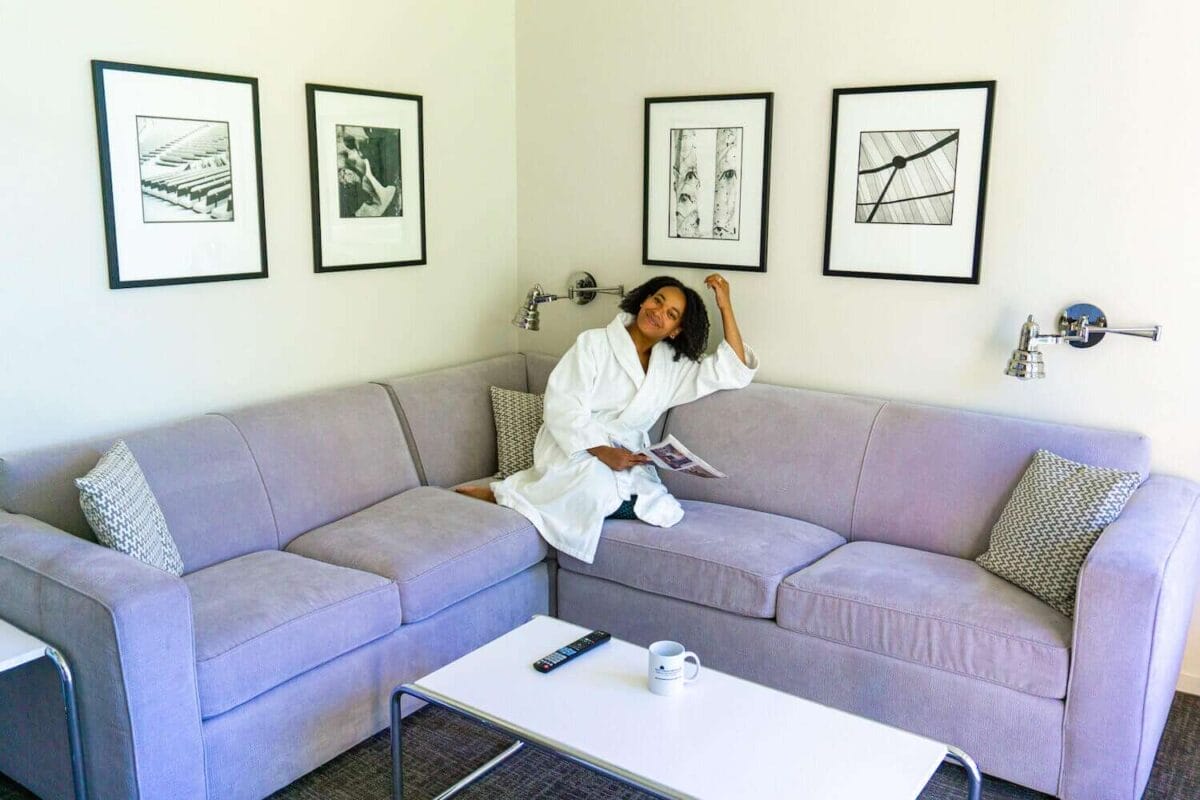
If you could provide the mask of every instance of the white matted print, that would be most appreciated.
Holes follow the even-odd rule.
[[[824,274],[829,275],[978,284],[985,194],[995,81],[978,82],[834,90],[833,103]]]
[[[413,95],[310,84],[306,85],[308,112],[315,272],[341,271],[422,264],[426,263],[423,186],[422,97]]]
[[[110,288],[122,288],[267,277],[267,265],[263,205],[257,81],[252,78],[93,60],[92,65],[102,177]]]
[[[766,270],[766,252],[772,93],[646,99],[645,148],[643,262],[648,264],[758,271]]]

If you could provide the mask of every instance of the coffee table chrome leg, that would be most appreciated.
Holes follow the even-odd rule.
[[[56,648],[47,645],[45,654],[55,665],[59,673],[68,729],[68,738],[74,793],[77,800],[85,800],[87,794],[83,766],[82,749],[79,729],[75,690],[72,672],[66,659]]]
[[[947,746],[948,757],[958,762],[966,770],[968,781],[968,800],[981,800],[982,794],[982,779],[981,774],[975,762],[965,751],[953,746]]]
[[[523,748],[525,743],[518,740],[504,751],[478,768],[446,790],[436,796],[433,800],[447,800],[479,779]]]
[[[401,700],[403,695],[407,694],[434,705],[432,700],[408,691],[403,687],[399,687],[392,693],[391,708],[391,743],[393,786],[393,800],[403,800],[403,762],[401,744]],[[481,766],[437,796],[433,800],[446,800],[472,784],[523,748],[525,743],[518,740],[504,751]]]
[[[392,794],[393,800],[403,800],[403,778],[402,767],[403,763],[401,743],[401,698],[404,692],[399,688],[393,691],[391,699],[391,726],[390,730],[392,769]]]

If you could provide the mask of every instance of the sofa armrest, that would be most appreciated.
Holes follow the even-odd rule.
[[[196,678],[190,596],[183,581],[124,555],[76,537],[28,517],[0,512],[0,617],[55,646],[68,659],[75,678],[85,770],[90,798],[204,797],[206,793],[204,754]],[[45,731],[23,731],[32,720],[45,719],[47,699],[54,699],[61,720],[61,698],[29,695],[35,673],[13,673],[14,681],[0,679],[0,732],[5,771],[28,785],[57,796],[70,777],[61,775],[67,761],[36,752],[36,743],[59,740]]]
[[[1142,796],[1174,694],[1194,602],[1200,558],[1200,496],[1197,485],[1180,478],[1152,476],[1132,496],[1121,516],[1103,533],[1086,560],[1079,579],[1071,667],[1065,713],[1063,755],[1059,792],[1061,798],[1135,800]]]

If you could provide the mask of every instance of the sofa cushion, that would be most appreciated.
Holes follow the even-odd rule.
[[[848,537],[850,531],[855,494],[871,426],[883,403],[877,400],[754,383],[736,392],[720,392],[669,411],[666,432],[674,435],[689,448],[731,477],[719,481],[673,472],[663,474],[663,481],[677,498],[727,504],[806,520]]]
[[[393,378],[383,382],[396,400],[422,470],[424,483],[443,487],[497,472],[496,433],[489,390],[491,385],[526,392],[525,361],[522,355],[513,354],[418,375]]]
[[[1070,653],[1071,621],[1038,599],[967,560],[882,543],[852,542],[786,579],[779,589],[777,621],[784,628],[887,656],[995,683],[1032,695],[1054,699],[1065,698]]]
[[[183,563],[160,507],[137,461],[123,440],[118,440],[87,475],[75,480],[79,490],[79,503],[98,540],[108,547],[175,576],[183,573]]]
[[[388,391],[377,384],[364,384],[343,389],[314,393],[276,402],[258,405],[225,414],[244,437],[261,473],[277,525],[280,548],[297,535],[346,516],[419,484],[416,469]]]
[[[770,618],[775,615],[777,589],[782,579],[844,543],[844,539],[830,530],[795,519],[725,505],[683,500],[684,520],[670,528],[659,528],[640,521],[606,520],[592,565],[560,553],[558,557],[562,568],[650,592],[712,607],[749,617]]]
[[[533,466],[535,443],[543,421],[544,395],[527,393],[493,386],[490,390],[496,432],[497,466],[496,478],[501,480]]]
[[[533,393],[544,393],[550,374],[559,361],[560,357],[547,354],[532,352],[525,353],[527,391]]]
[[[395,630],[401,624],[401,608],[395,584],[386,578],[272,550],[249,554],[196,571],[183,577],[191,594],[201,712],[204,719],[223,713],[315,667]]]
[[[547,546],[529,522],[515,511],[435,487],[419,487],[388,499],[358,513],[298,537],[288,545],[288,552],[386,577],[398,583],[404,623],[416,622],[526,569],[546,557]]]
[[[892,402],[881,411],[868,443],[854,509],[851,539],[878,541],[973,559],[987,548],[990,530],[1035,451],[1043,447],[1071,460],[1147,474],[1149,463],[1149,440],[1138,434],[1040,422],[951,409]]]
[[[1079,575],[1086,557],[1105,528],[1116,519],[1141,481],[1141,474],[1086,465],[1065,459],[1045,450],[1038,450],[993,529],[988,551],[975,560],[979,565],[1035,595],[1068,617],[1073,617]]]
[[[185,573],[242,555],[267,549],[280,549],[274,519],[261,475],[244,438],[227,418],[210,414],[142,431],[125,438],[159,503],[182,558]]]

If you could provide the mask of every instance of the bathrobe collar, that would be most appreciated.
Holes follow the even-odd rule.
[[[606,331],[610,346],[614,355],[622,369],[628,374],[636,387],[640,388],[645,381],[646,375],[642,368],[636,347],[627,328],[634,320],[633,315],[626,312],[619,312],[612,322],[607,326]],[[650,358],[653,362],[653,351]]]

